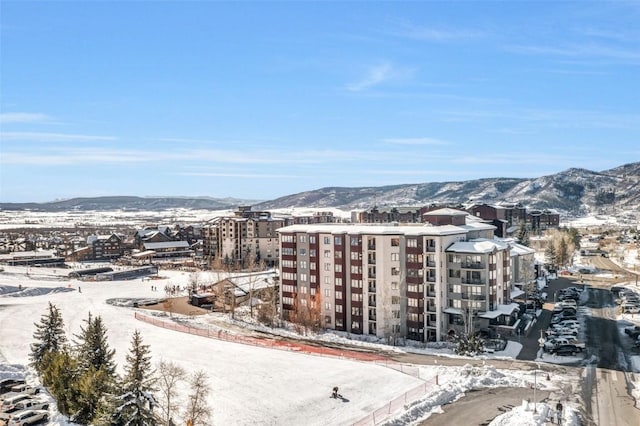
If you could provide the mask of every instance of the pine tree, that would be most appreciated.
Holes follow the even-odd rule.
[[[89,312],[88,318],[85,320],[86,326],[81,328],[81,332],[76,336],[76,350],[81,368],[86,371],[92,366],[96,371],[102,369],[111,376],[115,377],[116,366],[114,360],[115,350],[109,348],[107,340],[107,331],[100,316],[93,318]]]
[[[78,397],[76,384],[78,379],[78,363],[68,349],[63,349],[58,352],[49,352],[45,355],[43,365],[47,365],[42,374],[43,384],[47,387],[51,395],[55,398],[58,410],[62,415],[71,416],[72,412],[72,406]]]
[[[563,266],[567,264],[569,260],[568,244],[565,238],[566,237],[562,237],[558,245],[557,254],[557,259],[559,264]]]
[[[526,224],[523,223],[519,228],[517,238],[519,243],[523,245],[528,247],[530,245],[530,241],[529,232],[527,229]]]
[[[151,358],[148,345],[144,345],[140,334],[137,329],[133,334],[130,351],[126,358],[125,374],[122,385],[122,394],[118,397],[120,404],[115,412],[113,424],[123,424],[129,426],[149,426],[157,424],[153,411],[156,402],[152,393],[155,389],[154,373],[151,367]]]
[[[34,323],[36,330],[33,335],[36,342],[31,345],[31,352],[29,356],[32,365],[41,376],[47,368],[47,363],[53,358],[46,355],[58,353],[64,350],[67,344],[67,339],[64,330],[64,323],[59,309],[49,301],[48,309],[48,313],[42,316],[39,323]]]
[[[100,401],[104,395],[113,392],[116,380],[114,356],[115,350],[110,349],[107,342],[106,333],[101,317],[93,317],[89,312],[85,327],[81,327],[81,332],[75,336],[77,340],[75,349],[79,366],[80,375],[76,384],[79,396],[73,405],[72,409],[73,413],[72,420],[77,423],[86,424],[90,423],[96,415]]]
[[[555,247],[553,241],[548,241],[548,243],[547,247],[545,251],[545,256],[547,263],[551,264],[551,265],[555,266],[557,262],[557,257]]]

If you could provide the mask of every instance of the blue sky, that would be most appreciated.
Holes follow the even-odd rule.
[[[328,186],[372,186],[496,177],[538,177],[574,167],[603,170],[640,160],[640,8],[639,2],[489,2],[485,1],[411,2],[229,2],[85,1],[37,2],[8,0],[0,4],[0,167],[0,202],[46,201],[79,196],[124,195],[155,196],[160,195],[230,197],[264,200]]]

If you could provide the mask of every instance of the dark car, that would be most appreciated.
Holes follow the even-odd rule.
[[[11,378],[8,378],[0,380],[0,393],[4,393],[10,391],[11,387],[18,385],[25,384],[25,380],[23,379]]]
[[[628,327],[624,329],[625,333],[631,337],[633,339],[637,339],[640,334],[640,326],[634,326],[632,327]]]
[[[550,353],[561,356],[572,355],[574,355],[582,351],[582,348],[572,344],[563,344],[565,345],[560,345],[551,349]]]

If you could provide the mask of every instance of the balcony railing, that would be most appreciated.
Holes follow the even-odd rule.
[[[427,267],[436,267],[436,262],[434,261],[426,261],[425,263]]]
[[[461,280],[463,284],[479,284],[483,285],[486,284],[485,280],[483,279],[461,278],[463,279]]]
[[[461,265],[462,268],[469,269],[484,269],[485,267],[485,265],[481,262],[463,262]]]
[[[374,286],[369,286],[368,288],[368,292],[371,293],[375,293],[376,291],[376,287]]]
[[[434,276],[426,276],[426,281],[429,282],[436,282],[436,277]]]
[[[437,310],[436,305],[428,304],[427,303],[426,310],[428,312],[437,312]]]
[[[434,246],[426,246],[426,251],[429,252],[434,252],[436,251],[436,247]]]
[[[467,293],[462,293],[462,297],[463,299],[472,300],[486,300],[486,295],[473,294]]]

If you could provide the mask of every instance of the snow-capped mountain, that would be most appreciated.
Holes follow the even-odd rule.
[[[290,195],[256,205],[255,209],[264,209],[294,207],[333,207],[346,209],[369,208],[373,206],[392,206],[425,205],[432,203],[442,203],[461,204],[476,202],[496,203],[500,202],[519,203],[529,208],[546,209],[554,209],[576,214],[606,212],[613,208],[628,210],[640,205],[640,161],[599,172],[582,169],[572,168],[556,174],[528,179],[504,178],[491,178],[453,182],[440,182],[374,187],[348,188],[342,187],[331,187]]]

